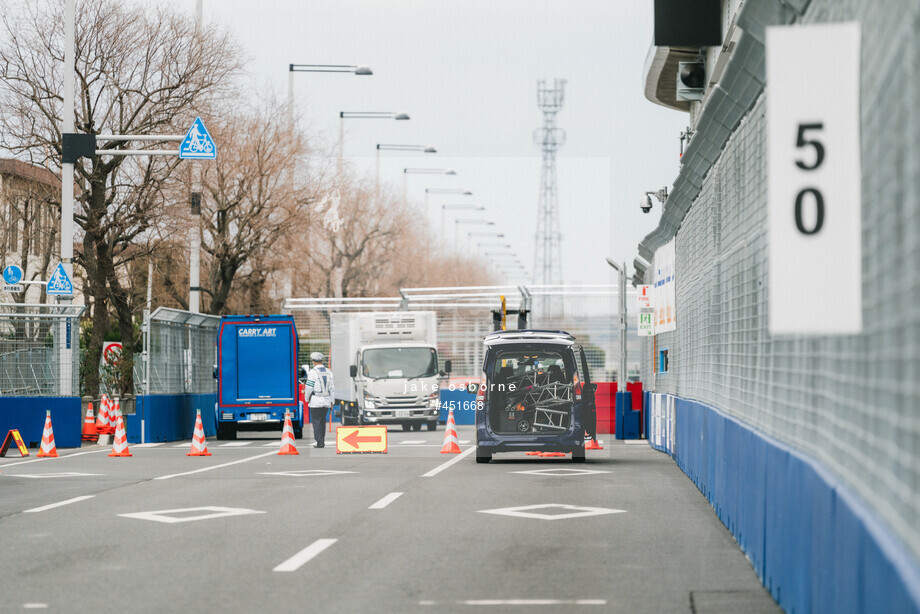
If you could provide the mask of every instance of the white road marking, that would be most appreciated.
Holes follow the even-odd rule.
[[[386,507],[391,503],[401,496],[404,492],[392,492],[385,496],[381,499],[375,503],[371,505],[368,509],[382,509]]]
[[[256,514],[263,514],[267,512],[241,508],[232,508],[207,506],[205,507],[187,508],[123,514],[117,516],[172,524],[218,518]],[[211,513],[201,514],[193,516],[172,516],[168,514],[191,512],[206,511]]]
[[[540,504],[536,505],[501,508],[489,510],[478,510],[482,513],[545,520],[554,520],[580,518],[610,514],[625,513],[625,510],[607,508],[574,506],[561,504]],[[531,510],[552,509],[569,510],[569,513],[556,513],[550,514],[533,511]]]
[[[74,503],[93,498],[95,495],[85,495],[59,502],[23,511],[26,513],[30,513],[41,512],[63,506]]]
[[[603,600],[588,599],[570,600],[546,599],[511,599],[509,600],[470,600],[459,602],[465,605],[484,606],[500,606],[504,605],[517,606],[558,605],[606,605],[607,601]]]
[[[543,475],[553,477],[563,477],[610,473],[609,471],[565,468],[550,468],[548,469],[543,469],[516,471],[509,472],[520,474]]]
[[[397,445],[409,445],[424,444],[427,442],[424,440],[403,440],[405,441],[393,442]]]
[[[0,468],[2,468],[24,464],[53,460],[53,458],[36,458],[28,460],[11,463],[0,464]],[[105,452],[110,449],[106,447],[101,449],[75,453],[71,454],[60,454],[58,458],[66,458],[96,453]]]
[[[624,443],[628,445],[649,445],[649,444],[648,440],[638,439],[640,440],[624,440]]]
[[[266,452],[266,453],[226,463],[220,464],[180,473],[167,475],[154,478],[156,480],[162,480],[199,473],[233,465],[246,462],[257,459],[276,454],[276,452]]]
[[[470,447],[453,458],[421,476],[422,477],[433,477],[445,470],[471,453],[475,451],[476,447]]]
[[[184,442],[186,443],[182,443],[172,446],[174,448],[186,448],[191,446],[191,442]]]
[[[273,441],[263,445],[262,447],[271,447],[280,448],[282,442],[278,441]]]
[[[307,547],[274,568],[273,572],[294,572],[328,548],[336,543],[337,539],[324,538],[317,540]]]
[[[95,476],[102,475],[100,474],[96,474],[72,472],[63,472],[59,473],[31,474],[10,474],[9,477],[38,478],[51,478],[72,477]]]
[[[324,470],[300,470],[271,472],[261,472],[257,475],[273,475],[291,477],[310,477],[343,474],[353,474],[358,472],[350,471]]]
[[[44,609],[48,608],[48,604],[44,603],[26,603],[21,606],[25,609]]]
[[[218,447],[241,447],[250,445],[254,442],[250,441],[244,441],[240,442],[239,441],[235,442],[230,442],[218,445]]]
[[[131,444],[130,443],[130,447],[135,448],[153,448],[163,446],[163,442],[149,442],[151,443]]]
[[[462,445],[469,444],[470,442],[470,440],[459,440],[458,443]]]

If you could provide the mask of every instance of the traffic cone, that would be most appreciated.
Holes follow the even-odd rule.
[[[585,445],[585,450],[604,450],[603,446],[600,445],[598,441],[595,436],[595,438],[588,439]],[[587,438],[587,433],[586,436]]]
[[[203,426],[201,418],[200,410],[198,408],[192,441],[191,450],[187,454],[187,456],[211,456],[211,453],[207,449]]]
[[[110,410],[109,414],[110,422],[110,427],[113,429],[113,433],[117,428],[117,417],[121,417],[120,400],[116,398],[113,403],[110,401]]]
[[[39,451],[37,457],[41,458],[46,457],[58,457],[55,444],[51,419],[50,414],[50,410],[46,410],[46,419],[42,436],[41,446]]]
[[[98,436],[92,402],[89,402],[87,411],[83,426],[82,435],[82,441],[86,441],[93,442]]]
[[[290,413],[286,412],[281,441],[281,447],[278,453],[280,455],[298,455],[299,453],[294,444],[295,443]]]
[[[108,408],[106,395],[102,394],[100,400],[98,416],[96,418],[96,424],[97,434],[102,435],[109,434],[107,433],[108,423]]]
[[[107,456],[112,457],[131,457],[132,455],[129,451],[127,443],[126,431],[123,418],[119,411],[117,415],[116,427],[114,435],[112,452]]]
[[[447,454],[460,453],[461,451],[456,430],[452,406],[449,410],[444,443],[440,452],[443,454]]]

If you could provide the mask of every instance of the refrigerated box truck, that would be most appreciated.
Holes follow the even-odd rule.
[[[405,430],[420,430],[423,424],[433,431],[437,429],[439,413],[439,376],[437,347],[436,314],[432,311],[407,311],[403,312],[331,313],[331,365],[336,383],[335,400],[344,424],[399,424]],[[450,372],[449,360],[444,370]]]
[[[262,315],[258,316],[223,316],[217,334],[217,363],[214,376],[218,379],[217,402],[215,406],[218,439],[235,439],[239,431],[261,431],[282,430],[286,413],[290,411],[295,438],[301,438],[303,430],[303,410],[300,401],[298,377],[298,341],[296,328],[292,317],[285,315]]]

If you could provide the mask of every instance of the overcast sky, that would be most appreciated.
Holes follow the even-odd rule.
[[[474,191],[474,197],[431,196],[429,200],[429,216],[435,232],[440,232],[442,204],[479,203],[487,209],[478,215],[494,220],[525,264],[531,269],[540,183],[540,150],[533,142],[533,132],[543,121],[535,99],[537,79],[565,78],[568,82],[558,124],[568,135],[558,157],[558,184],[565,283],[607,283],[614,279],[605,256],[629,263],[630,273],[638,242],[656,225],[661,209],[657,202],[651,214],[642,214],[638,205],[643,192],[671,184],[678,172],[679,134],[689,121],[685,114],[649,103],[643,96],[643,67],[652,37],[652,2],[615,0],[204,0],[204,20],[222,22],[237,35],[250,57],[248,68],[254,88],[268,87],[286,96],[289,64],[366,64],[374,70],[374,76],[303,73],[294,75],[294,94],[307,122],[332,145],[338,137],[338,111],[403,111],[411,114],[411,121],[347,120],[343,153],[369,177],[373,176],[376,143],[431,144],[439,154],[404,156],[391,153],[381,156],[381,180],[403,189],[403,167],[454,168],[457,177],[412,175],[407,178],[408,198],[422,205],[425,187],[455,187]],[[455,226],[448,216],[446,240],[452,244]],[[173,0],[192,11],[196,0]],[[475,227],[460,226],[462,235]]]

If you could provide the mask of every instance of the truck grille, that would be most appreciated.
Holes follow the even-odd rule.
[[[385,407],[390,408],[406,408],[417,407],[423,405],[424,401],[422,398],[414,396],[390,396],[385,398]]]

